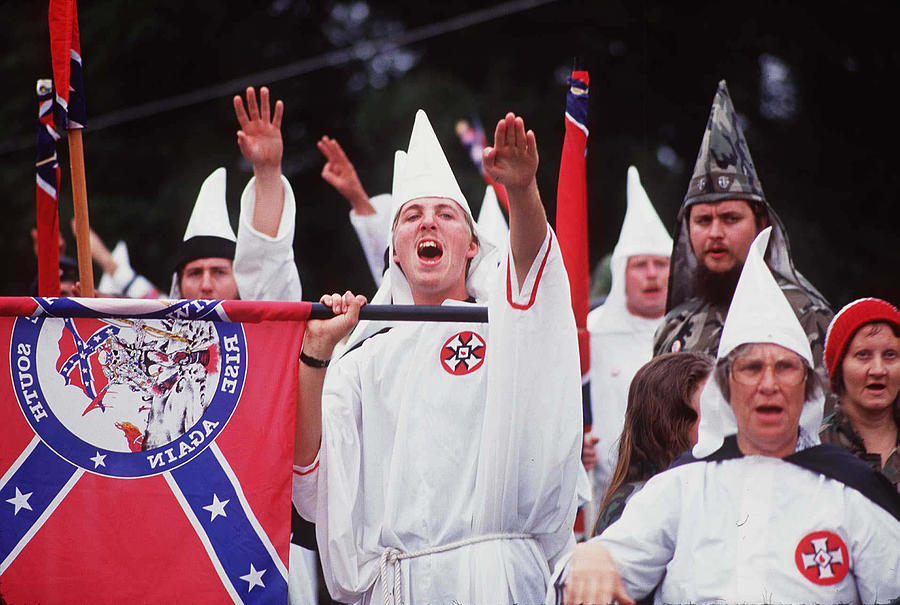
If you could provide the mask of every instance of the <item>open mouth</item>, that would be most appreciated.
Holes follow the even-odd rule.
[[[727,248],[718,247],[715,247],[708,249],[707,254],[715,258],[721,258],[725,256],[728,252]]]
[[[784,410],[781,406],[773,405],[763,405],[756,408],[756,413],[760,415],[764,419],[775,419],[781,416]]]
[[[885,391],[886,387],[885,383],[871,383],[866,385],[865,390],[872,394],[879,395]]]
[[[425,262],[436,262],[443,256],[443,250],[441,244],[434,240],[426,239],[419,242],[416,249],[418,257]]]

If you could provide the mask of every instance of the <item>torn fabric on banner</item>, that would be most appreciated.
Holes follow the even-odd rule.
[[[287,603],[287,572],[290,531],[290,488],[297,391],[297,360],[310,303],[268,303],[241,301],[0,298],[0,338],[9,355],[9,370],[0,376],[0,601],[44,603]]]

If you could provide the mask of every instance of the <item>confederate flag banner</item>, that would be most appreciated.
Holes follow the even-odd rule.
[[[0,603],[286,603],[291,512],[290,491],[297,392],[297,361],[310,303],[186,300],[174,301],[38,298],[0,298],[0,338],[9,358],[8,370],[0,376]]]
[[[565,265],[569,276],[573,310],[578,331],[583,389],[584,422],[586,430],[590,430],[590,390],[588,385],[590,365],[589,334],[585,325],[589,308],[589,267],[586,162],[588,95],[589,75],[587,71],[575,70],[571,75],[566,99],[565,122],[565,134],[560,165],[557,196],[556,230]]]

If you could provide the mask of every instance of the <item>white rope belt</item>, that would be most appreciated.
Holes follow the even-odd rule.
[[[404,552],[394,548],[387,548],[382,552],[380,564],[380,576],[384,605],[402,605],[401,580],[401,561],[449,551],[482,542],[504,540],[531,540],[535,539],[534,535],[525,533],[498,533],[484,535],[465,539],[447,544],[411,552]],[[393,592],[388,583],[389,567],[393,567]]]

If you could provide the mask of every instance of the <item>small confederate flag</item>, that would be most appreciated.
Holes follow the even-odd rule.
[[[53,120],[53,89],[52,80],[42,79],[37,81],[38,113],[36,174],[36,217],[38,264],[38,294],[42,296],[60,296],[58,201],[58,191],[60,179],[60,169],[57,156],[56,142],[60,138]]]
[[[76,0],[50,0],[48,12],[51,48],[51,56],[56,94],[56,101],[60,111],[59,118],[60,126],[65,129],[84,128],[86,124],[86,113],[82,64]]]
[[[0,603],[205,603],[287,603],[287,572],[291,514],[290,493],[297,387],[297,364],[309,303],[256,303],[240,301],[175,301],[169,306],[156,301],[0,298],[0,346],[9,353],[8,370],[0,379]]]

